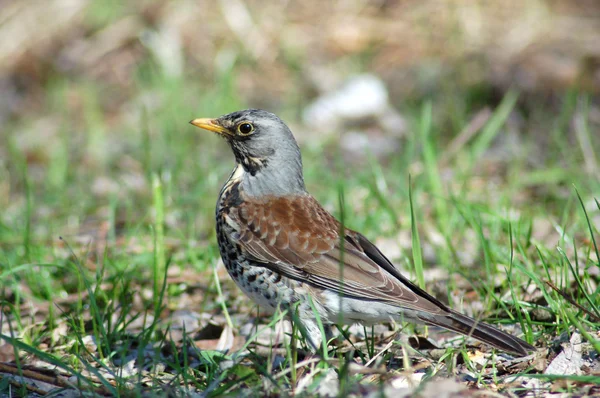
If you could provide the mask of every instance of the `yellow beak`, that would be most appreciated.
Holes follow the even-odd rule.
[[[220,134],[225,135],[232,135],[229,131],[218,123],[217,119],[202,118],[198,118],[191,121],[190,120],[190,124],[200,128]]]

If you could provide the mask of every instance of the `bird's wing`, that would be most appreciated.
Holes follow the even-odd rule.
[[[224,218],[238,233],[236,240],[251,257],[286,276],[315,286],[332,290],[343,296],[361,299],[375,300],[405,308],[409,308],[434,314],[447,313],[446,306],[402,276],[394,266],[377,248],[362,235],[353,231],[346,230],[341,240],[341,224],[324,209],[318,203],[313,197],[308,195],[291,197],[272,197],[261,200],[246,199],[239,206],[232,208]]]

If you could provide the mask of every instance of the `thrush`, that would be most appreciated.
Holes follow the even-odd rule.
[[[310,343],[315,350],[323,342],[317,318],[325,325],[344,323],[374,324],[392,320],[434,325],[478,339],[498,349],[523,356],[536,348],[522,340],[453,310],[403,276],[376,246],[360,233],[343,227],[305,188],[301,155],[298,144],[288,126],[275,115],[263,110],[250,109],[231,113],[214,119],[194,119],[190,124],[216,133],[226,139],[234,154],[236,165],[220,192],[216,208],[216,233],[221,257],[229,274],[235,282],[253,301],[266,308],[294,308]]]

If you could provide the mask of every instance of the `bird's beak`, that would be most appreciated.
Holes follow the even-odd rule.
[[[226,136],[231,135],[231,133],[219,123],[217,119],[201,118],[197,118],[189,122],[194,126]]]

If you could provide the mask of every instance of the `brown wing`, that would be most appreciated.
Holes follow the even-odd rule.
[[[331,289],[344,296],[362,299],[378,300],[401,307],[410,308],[436,314],[448,312],[446,306],[402,276],[386,257],[370,242],[359,233],[349,230],[345,231],[344,239],[340,239],[341,226],[339,222],[318,204],[315,199],[307,195],[303,196],[270,198],[261,200],[246,199],[237,207],[232,209],[225,216],[226,221],[239,232],[238,243],[257,261],[291,278],[305,282],[318,287]]]

